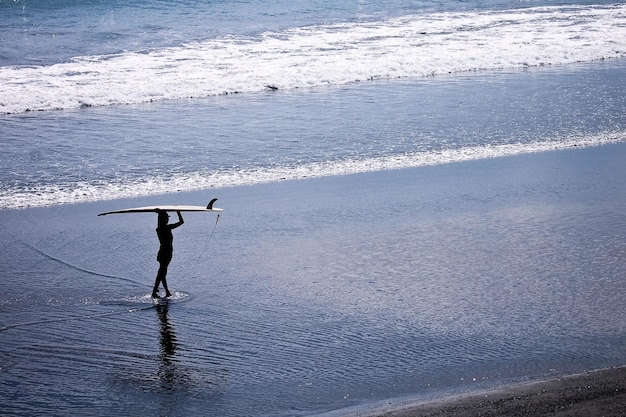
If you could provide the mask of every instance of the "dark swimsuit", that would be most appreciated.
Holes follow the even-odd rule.
[[[173,240],[172,229],[166,226],[167,227],[157,228],[156,231],[161,245],[159,251],[157,255],[157,261],[169,263],[171,261],[173,253],[173,246],[172,244]]]

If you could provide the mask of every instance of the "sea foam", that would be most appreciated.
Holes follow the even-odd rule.
[[[10,209],[107,200],[163,194],[177,192],[260,184],[280,181],[343,175],[446,164],[467,161],[581,147],[597,146],[626,141],[626,132],[613,132],[589,136],[578,136],[526,143],[516,143],[447,149],[436,151],[408,153],[360,159],[347,159],[334,161],[312,162],[287,166],[260,167],[243,169],[227,169],[213,172],[203,171],[178,174],[171,176],[154,176],[130,180],[119,179],[112,181],[78,182],[62,186],[56,185],[45,185],[19,189],[0,190],[0,209]]]
[[[564,6],[501,10],[435,13],[410,15],[388,20],[303,27],[245,37],[233,36],[187,43],[171,48],[122,52],[118,54],[77,57],[68,62],[45,66],[0,67],[0,113],[11,114],[27,112],[122,104],[135,104],[162,100],[204,97],[224,94],[257,92],[268,89],[291,89],[344,84],[368,80],[419,77],[482,70],[509,69],[619,58],[626,56],[626,5],[603,6]]]

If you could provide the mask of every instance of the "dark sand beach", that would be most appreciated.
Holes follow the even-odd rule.
[[[444,399],[434,402],[385,413],[380,417],[417,417],[456,416],[462,417],[495,416],[509,417],[522,416],[558,416],[581,417],[594,416],[617,417],[626,416],[626,367],[617,367],[609,369],[597,370],[560,378],[508,387],[467,396]]]

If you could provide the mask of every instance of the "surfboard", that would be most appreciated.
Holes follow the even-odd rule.
[[[217,198],[211,200],[207,206],[181,205],[161,205],[141,207],[123,209],[114,211],[100,213],[98,216],[102,216],[110,214],[139,213],[147,213],[145,212],[155,213],[160,211],[173,212],[179,211],[182,212],[222,212],[223,208],[212,207]]]

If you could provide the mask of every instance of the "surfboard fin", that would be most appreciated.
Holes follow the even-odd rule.
[[[213,204],[219,199],[215,198],[213,199],[208,203],[207,208],[209,210],[211,210],[213,208]]]

